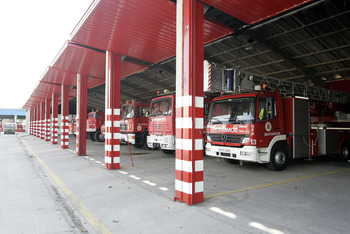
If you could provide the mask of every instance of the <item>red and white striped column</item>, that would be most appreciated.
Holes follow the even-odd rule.
[[[61,96],[61,148],[64,149],[68,149],[69,147],[69,85],[62,85]]]
[[[82,74],[77,74],[77,116],[76,114],[77,121],[76,119],[77,126],[76,147],[76,152],[77,156],[87,155],[86,154],[86,131],[87,109],[87,95],[88,91],[87,84],[87,76],[81,75]]]
[[[38,106],[36,106],[34,110],[34,115],[35,113],[34,120],[34,136],[37,137],[38,137],[38,131],[37,127],[38,119]]]
[[[105,114],[105,125],[106,129],[105,136],[105,163],[106,169],[120,169],[120,80],[121,60],[121,56],[112,52],[106,51],[106,90],[105,103],[106,107]]]
[[[40,131],[39,127],[40,117],[40,104],[38,104],[36,108],[36,119],[35,123],[36,121],[35,126],[35,136],[39,138],[40,138]]]
[[[29,134],[32,135],[33,135],[33,113],[34,109],[30,109],[30,129]]]
[[[176,152],[175,199],[190,205],[201,202],[203,202],[203,193],[204,189],[203,174],[203,128],[204,120],[203,87],[203,65],[204,55],[203,26],[204,18],[203,13],[204,7],[202,2],[195,0],[177,0],[177,37],[176,100]]]
[[[50,141],[50,115],[51,117],[50,108],[50,99],[46,99],[45,102],[45,141]]]
[[[58,94],[53,93],[52,95],[52,99],[51,103],[52,107],[51,106],[52,111],[51,128],[51,143],[54,144],[58,144]]]
[[[46,131],[45,126],[45,101],[42,101],[40,107],[40,139],[44,140],[45,138]]]

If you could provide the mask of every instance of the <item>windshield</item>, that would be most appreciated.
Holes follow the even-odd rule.
[[[151,104],[150,116],[154,117],[155,116],[167,116],[171,115],[172,111],[172,98],[166,98],[162,99],[153,101]]]
[[[133,105],[124,105],[122,111],[122,119],[129,119],[134,117],[134,116],[135,110],[134,112],[135,106]]]
[[[228,99],[215,101],[212,104],[208,120],[212,124],[245,124],[254,122],[255,110],[255,98],[232,98]]]
[[[4,128],[7,129],[15,129],[15,124],[4,124]]]

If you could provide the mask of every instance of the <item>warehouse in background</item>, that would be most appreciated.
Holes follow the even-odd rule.
[[[0,133],[2,134],[4,131],[4,127],[7,123],[11,123],[15,124],[15,132],[25,132],[26,118],[26,111],[22,109],[4,109],[0,108]]]

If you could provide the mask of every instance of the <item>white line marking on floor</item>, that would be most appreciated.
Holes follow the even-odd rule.
[[[134,175],[130,175],[131,178],[138,180],[141,178]]]

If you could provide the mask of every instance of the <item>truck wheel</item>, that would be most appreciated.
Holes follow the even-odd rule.
[[[145,131],[142,135],[140,142],[139,142],[136,144],[135,142],[134,147],[137,148],[141,148],[146,144],[147,138],[147,134]]]
[[[240,162],[238,160],[232,159],[224,158],[224,161],[229,164],[237,164]]]
[[[105,139],[101,138],[101,130],[99,129],[95,132],[94,136],[95,140],[99,142],[103,142],[104,140]]]
[[[140,143],[138,144],[137,144],[132,145],[136,148],[142,148],[144,144]]]
[[[281,171],[285,169],[287,165],[288,154],[286,149],[285,148],[282,144],[278,144],[274,145],[271,151],[270,157],[270,161],[271,162],[267,163],[267,168],[274,171]]]
[[[166,154],[172,154],[176,151],[174,150],[170,150],[162,149],[162,151]]]
[[[93,141],[95,141],[94,133],[93,132],[89,132],[88,135],[89,135],[89,139]]]
[[[349,141],[344,141],[341,147],[341,153],[339,157],[339,160],[344,162],[349,160],[350,159],[349,154],[350,146]]]

